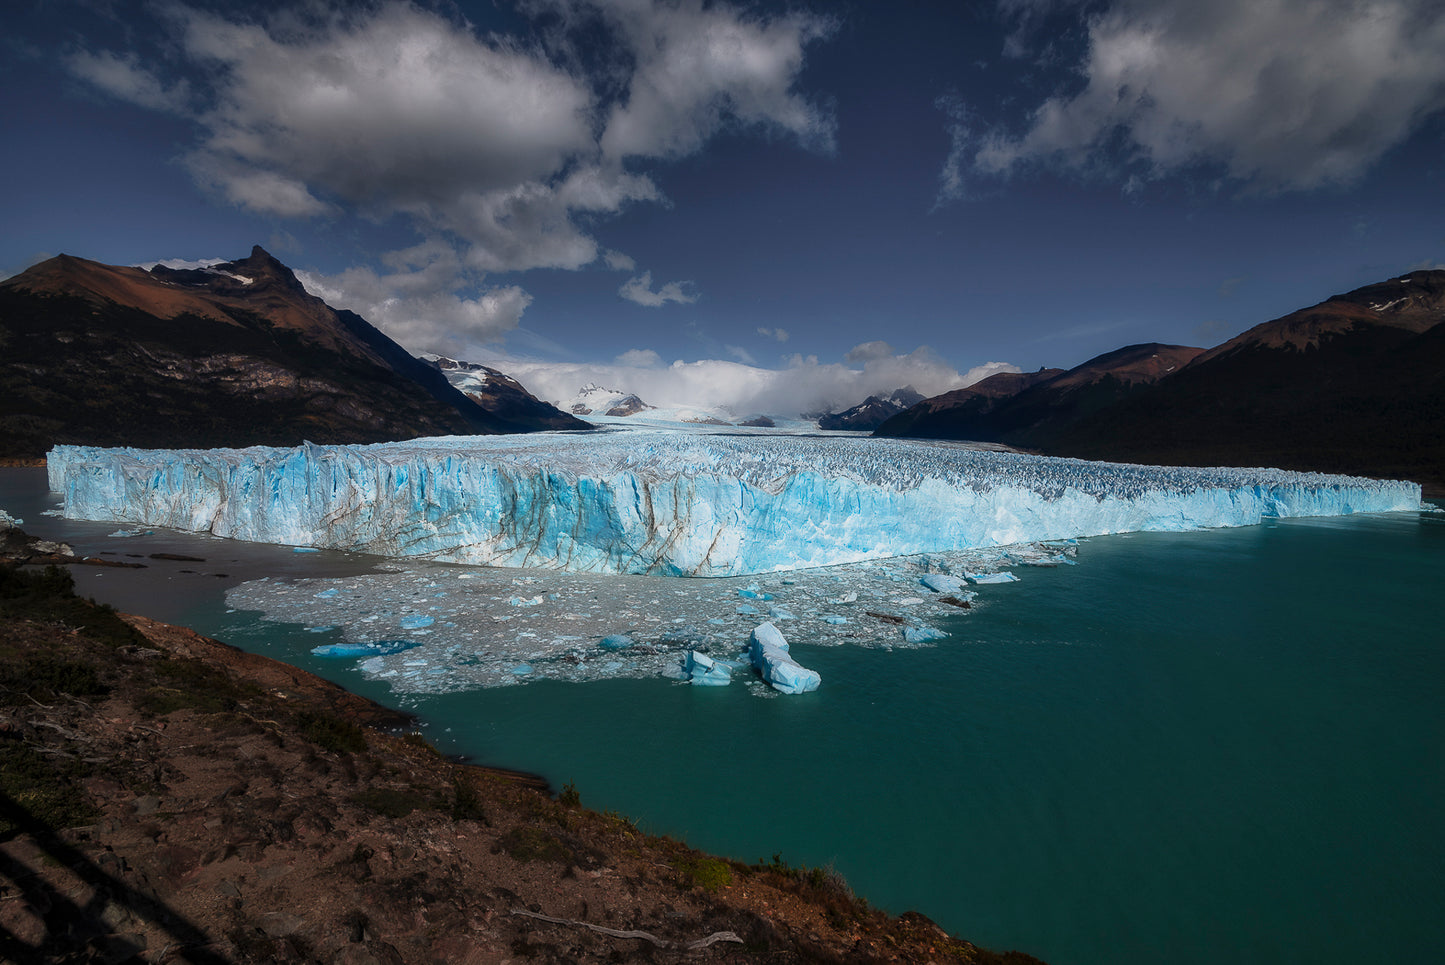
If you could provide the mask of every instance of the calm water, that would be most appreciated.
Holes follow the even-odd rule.
[[[439,747],[577,784],[585,803],[635,816],[646,828],[749,861],[779,853],[792,864],[834,865],[862,895],[893,912],[915,908],[981,945],[1026,950],[1055,963],[1437,961],[1445,944],[1445,847],[1439,831],[1445,773],[1445,638],[1437,620],[1445,577],[1445,515],[1399,514],[1334,520],[1296,520],[1239,530],[1097,538],[1081,545],[1078,567],[1024,571],[1023,582],[993,589],[989,605],[958,621],[955,638],[938,648],[891,652],[797,646],[799,661],[822,672],[823,689],[800,698],[759,699],[744,688],[689,688],[658,680],[533,685],[425,698],[415,704]],[[306,666],[380,699],[396,701],[354,671],[308,657],[316,635],[223,612],[220,591],[244,576],[359,573],[371,561],[341,554],[305,554],[166,533],[137,540],[106,540],[114,526],[41,518],[43,475],[0,470],[0,502],[35,532],[67,536],[90,552],[192,552],[207,564],[153,564],[145,571],[76,572],[83,591]]]

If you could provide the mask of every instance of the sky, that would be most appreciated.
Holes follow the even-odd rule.
[[[1445,261],[1445,10],[1438,0],[915,0],[767,3],[684,0],[444,0],[222,4],[193,0],[12,0],[0,44],[0,92],[10,133],[0,157],[0,276],[62,252],[115,265],[240,259],[260,243],[333,306],[359,312],[408,349],[486,362],[516,375],[541,397],[562,401],[589,380],[639,394],[650,403],[730,406],[741,415],[835,410],[908,384],[929,396],[997,372],[1068,366],[1141,341],[1211,347],[1254,325],[1350,289]]]

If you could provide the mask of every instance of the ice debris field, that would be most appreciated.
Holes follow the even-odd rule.
[[[1017,590],[996,584],[1026,582],[1030,569],[1073,564],[1079,547],[1071,540],[849,564],[817,570],[703,580],[476,567],[403,560],[387,561],[379,573],[348,577],[249,581],[227,592],[227,605],[239,611],[259,611],[267,621],[299,624],[316,636],[302,644],[318,657],[356,662],[366,675],[385,680],[397,694],[439,693],[551,680],[586,681],[625,677],[664,677],[700,685],[744,684],[760,692],[802,693],[819,685],[801,666],[786,680],[780,662],[755,655],[752,640],[760,626],[771,625],[789,649],[851,645],[880,650],[927,646],[948,638],[951,619]],[[244,636],[243,624],[228,639]]]
[[[552,678],[578,680],[659,674],[704,685],[725,684],[744,666],[782,693],[816,689],[819,677],[796,660],[790,644],[853,643],[876,647],[925,645],[949,636],[937,623],[970,607],[978,586],[1014,580],[1011,566],[1069,563],[1075,538],[1114,533],[1250,525],[1268,518],[1420,509],[1421,489],[1412,483],[1261,469],[1189,469],[1096,463],[977,449],[957,444],[835,436],[698,434],[622,429],[518,436],[445,437],[379,445],[165,451],[58,446],[48,456],[49,481],[69,517],[209,532],[222,537],[392,556],[391,571],[342,581],[252,582],[230,591],[229,604],[342,637],[318,644],[317,656],[354,660],[401,692],[430,692]],[[708,580],[657,580],[657,576],[713,577]],[[484,564],[486,569],[439,566],[443,563]]]

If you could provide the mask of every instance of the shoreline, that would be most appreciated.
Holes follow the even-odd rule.
[[[778,857],[755,866],[707,855],[671,838],[644,833],[623,816],[589,811],[571,784],[554,797],[536,776],[448,760],[419,735],[392,732],[410,717],[283,662],[148,617],[119,614],[73,595],[67,571],[0,565],[0,730],[10,739],[0,742],[0,853],[6,878],[25,882],[15,901],[0,902],[0,923],[14,952],[55,959],[98,950],[118,961],[164,960],[175,951],[193,961],[498,962],[515,957],[599,963],[646,953],[665,961],[950,961],[1025,965],[1038,960],[1016,952],[1000,956],[952,936],[921,914],[887,915],[858,899],[831,870],[790,867]]]

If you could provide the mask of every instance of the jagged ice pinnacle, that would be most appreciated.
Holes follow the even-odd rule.
[[[958,444],[864,438],[689,434],[642,430],[576,434],[435,438],[377,445],[167,451],[58,446],[47,456],[50,488],[63,494],[68,517],[166,526],[248,540],[467,563],[591,572],[697,576],[734,576],[914,554],[1132,531],[1175,531],[1254,524],[1265,518],[1419,509],[1421,489],[1412,483],[1261,469],[1200,469],[1133,466],[975,450]]]

